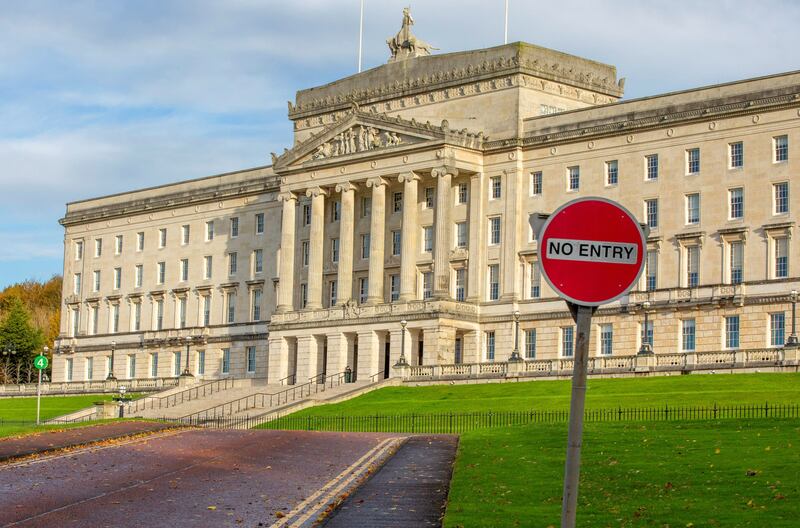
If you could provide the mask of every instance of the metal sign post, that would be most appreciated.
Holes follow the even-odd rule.
[[[40,354],[34,358],[34,366],[38,371],[37,396],[36,423],[38,425],[40,425],[40,406],[41,392],[42,370],[48,367],[48,359],[44,354]],[[49,349],[45,346],[44,350],[45,354]]]

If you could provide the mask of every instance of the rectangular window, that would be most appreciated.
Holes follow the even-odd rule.
[[[542,195],[542,171],[537,171],[532,173],[531,174],[531,196],[538,196]]]
[[[255,216],[255,232],[258,236],[264,233],[264,213],[257,213]]]
[[[221,370],[222,374],[230,374],[230,349],[225,347],[222,351],[222,363]]]
[[[141,302],[134,302],[132,305],[132,330],[136,332],[141,331]]]
[[[434,202],[435,198],[434,187],[426,187],[424,191],[425,203],[425,207],[429,209],[434,208]]]
[[[113,269],[113,288],[118,291],[121,287],[122,270],[122,268],[118,267]]]
[[[160,228],[159,231],[159,248],[165,248],[167,244],[167,229],[165,228]]]
[[[261,308],[262,290],[258,289],[254,289],[252,293],[252,308],[251,313],[252,317],[252,321],[256,322],[261,320]]]
[[[488,266],[489,282],[488,280],[489,286],[488,296],[490,301],[494,301],[499,299],[499,264],[493,264]]]
[[[730,275],[729,280],[730,284],[740,284],[743,282],[744,248],[744,243],[741,241],[734,241],[729,244],[730,260]]]
[[[228,261],[229,275],[232,276],[236,274],[238,270],[238,252],[232,252],[228,254]]]
[[[486,361],[495,361],[495,331],[486,331]]]
[[[182,228],[182,234],[181,241],[182,245],[186,245],[189,244],[190,240],[190,225],[183,225]]]
[[[695,225],[700,223],[700,193],[694,193],[686,195],[686,225]]]
[[[119,329],[120,305],[115,303],[111,305],[111,326],[110,333],[118,333]]]
[[[95,239],[95,250],[94,255],[97,259],[98,258],[102,256],[102,239],[98,238],[99,239]]]
[[[359,278],[359,302],[362,304],[366,302],[368,295],[368,278]]]
[[[180,264],[180,273],[181,281],[188,281],[189,277],[189,259],[181,259]]]
[[[659,221],[658,214],[658,199],[646,199],[645,202],[645,213],[647,224],[652,230],[658,228]]]
[[[645,271],[645,278],[646,282],[645,289],[648,291],[653,291],[657,289],[658,259],[658,252],[654,249],[648,249],[646,254]]]
[[[339,263],[339,239],[334,237],[331,241],[331,253],[330,257],[332,263]]]
[[[332,279],[329,283],[328,293],[329,292],[328,300],[329,302],[328,306],[331,307],[335,306],[337,302],[337,281]]]
[[[75,273],[73,279],[73,293],[76,295],[80,295],[81,291],[82,281],[82,277],[81,273]]]
[[[86,362],[86,379],[88,380],[92,380],[93,378],[93,368],[94,358],[92,357],[87,357]]]
[[[187,324],[186,318],[187,312],[187,301],[186,297],[180,297],[178,300],[178,324],[177,328],[186,328]]]
[[[72,337],[78,336],[80,325],[80,312],[78,308],[72,308],[71,311],[71,323]]]
[[[530,298],[535,299],[540,298],[541,294],[541,281],[540,268],[537,262],[535,261],[530,263]]]
[[[789,212],[789,186],[788,182],[783,182],[779,183],[773,184],[773,192],[774,214],[784,214]]]
[[[163,329],[164,311],[164,303],[163,299],[158,299],[155,304],[155,320],[154,322],[155,330],[159,330],[159,331]]]
[[[427,300],[432,298],[433,294],[433,272],[428,271],[423,273],[423,299]]]
[[[226,319],[228,324],[232,324],[235,322],[236,296],[233,292],[228,292],[226,295],[226,301],[227,315]]]
[[[460,302],[464,302],[466,298],[466,268],[460,268],[455,271],[455,299]]]
[[[457,335],[454,341],[454,364],[461,364],[463,361],[463,338]]]
[[[569,326],[567,327],[561,327],[561,353],[562,357],[573,357],[574,353],[574,326]]]
[[[403,201],[403,196],[402,192],[393,192],[393,212],[397,213],[402,211]]]
[[[698,245],[686,246],[686,253],[687,287],[691,288],[698,287],[699,282],[700,247]]]
[[[788,263],[788,238],[786,237],[774,238],[774,278],[786,278],[789,276]]]
[[[402,233],[400,230],[392,231],[392,244],[391,248],[393,256],[399,256],[401,252],[402,248]]]
[[[733,188],[728,191],[729,199],[729,219],[742,219],[744,215],[744,193],[743,188]]]
[[[740,321],[738,315],[734,316],[729,316],[725,317],[725,347],[729,349],[734,349],[739,348],[740,343],[739,338]]]
[[[456,248],[466,248],[468,243],[468,229],[467,231],[468,224],[465,222],[460,222],[456,224]]]
[[[600,324],[600,355],[613,355],[613,325],[609,323],[607,324]]]
[[[529,329],[525,331],[525,358],[531,360],[536,358],[536,329]]]
[[[303,226],[309,226],[311,221],[311,204],[302,204],[302,218]]]
[[[434,239],[433,241],[434,235],[433,226],[423,226],[423,252],[433,252]]]
[[[686,151],[687,174],[691,175],[696,174],[700,172],[700,148],[694,148]]]
[[[301,262],[302,266],[307,267],[309,264],[310,252],[309,241],[301,241]]]
[[[69,358],[65,360],[65,377],[66,381],[70,382],[73,381],[73,358]]]
[[[372,202],[371,197],[362,197],[361,202],[361,216],[365,218],[371,216],[371,208]]]
[[[490,217],[489,220],[489,245],[496,245],[500,244],[501,238],[501,217]]]
[[[90,323],[89,334],[94,335],[98,333],[99,325],[99,308],[96,304],[90,308]]]
[[[300,304],[301,308],[305,308],[307,307],[308,295],[308,288],[306,283],[301,283],[300,286]]]
[[[361,235],[361,259],[368,259],[370,251],[370,234],[369,233]]]
[[[213,260],[212,256],[204,256],[204,279],[209,281],[212,277],[213,269]]]
[[[230,218],[230,238],[234,238],[238,237],[239,233],[239,218],[237,217],[234,217]]]
[[[132,355],[128,355],[128,379],[136,379],[136,356],[131,354]]]
[[[137,288],[141,288],[143,283],[143,265],[138,263],[135,267],[135,287]]]
[[[610,160],[605,163],[606,181],[606,185],[618,185],[618,160]]]
[[[203,316],[203,326],[210,326],[211,302],[211,296],[209,295],[202,296]]]
[[[213,221],[210,221],[206,222],[206,241],[211,241],[214,239],[215,233],[215,225]]]
[[[502,181],[500,176],[495,176],[490,178],[490,199],[497,199],[501,198],[502,190]]]
[[[682,331],[682,350],[686,352],[696,351],[696,324],[695,319],[685,319],[681,321]]]
[[[154,378],[158,377],[158,353],[150,353],[150,378]]]
[[[774,162],[783,162],[788,160],[788,136],[782,135],[774,138]]]
[[[257,249],[253,251],[254,267],[254,273],[263,273],[263,249]]]
[[[645,324],[641,324],[640,329],[640,340],[641,344],[645,344],[649,345],[652,349],[653,345],[654,329],[654,322],[650,319],[645,326]]]
[[[145,240],[145,233],[143,232],[138,232],[137,235],[137,241],[136,250],[140,252],[144,250]]]
[[[785,343],[785,314],[782,312],[778,313],[774,313],[770,314],[770,346],[777,347],[782,347]]]
[[[256,372],[256,346],[248,346],[246,350],[247,352],[247,373],[251,374]]]
[[[729,168],[733,169],[742,168],[743,166],[743,142],[737,142],[729,144]]]
[[[162,286],[165,282],[166,264],[165,262],[158,262],[157,265],[157,283]]]
[[[468,199],[468,185],[465,183],[458,183],[457,202],[459,204],[463,204],[467,203]]]
[[[341,214],[341,201],[337,200],[331,201],[331,222],[336,222],[340,220]]]
[[[197,373],[200,377],[205,374],[205,350],[200,350],[197,354]]]
[[[659,166],[659,160],[657,154],[653,154],[645,156],[646,170],[645,179],[649,181],[655,180],[658,178]]]
[[[115,254],[119,256],[122,252],[123,246],[123,235],[116,235],[115,238]]]
[[[580,166],[574,166],[572,167],[568,167],[567,172],[567,187],[568,191],[575,191],[579,190],[580,184]]]
[[[180,376],[181,372],[181,351],[177,351],[173,353],[173,376]]]
[[[390,298],[391,302],[397,302],[399,299],[399,293],[400,279],[399,275],[394,274],[390,276]]]
[[[93,271],[93,292],[97,292],[100,290],[101,284],[101,272],[100,270],[97,270]]]
[[[74,252],[75,260],[82,260],[83,256],[83,253],[84,245],[83,241],[75,241],[74,246]]]

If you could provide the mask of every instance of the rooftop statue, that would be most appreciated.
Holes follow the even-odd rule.
[[[432,50],[439,49],[433,47],[428,43],[414,36],[411,31],[411,26],[415,23],[410,13],[410,8],[404,8],[402,27],[396,36],[387,40],[391,55],[388,62],[393,62],[417,57],[430,55]]]

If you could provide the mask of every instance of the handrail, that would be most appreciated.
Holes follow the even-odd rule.
[[[383,369],[378,372],[370,376],[370,382],[375,383],[373,382],[381,381],[379,380],[383,379],[378,376],[383,376],[385,375],[385,371]]]
[[[296,374],[291,374],[286,377],[279,380],[278,382],[280,385],[284,385],[284,381],[286,381],[286,385],[294,385],[296,382]]]
[[[223,379],[214,380],[171,394],[164,396],[153,396],[137,400],[134,406],[133,402],[128,412],[133,413],[142,410],[168,408],[189,401],[224,390],[235,386],[235,378],[221,378]]]

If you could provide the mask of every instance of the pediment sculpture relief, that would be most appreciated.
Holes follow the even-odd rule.
[[[386,131],[370,126],[358,125],[340,133],[328,141],[318,146],[312,154],[311,160],[319,160],[339,156],[399,145],[406,141],[395,132]]]

